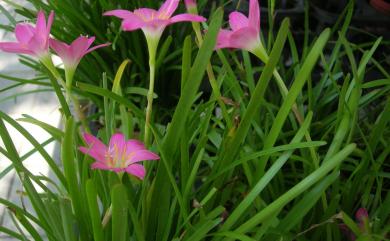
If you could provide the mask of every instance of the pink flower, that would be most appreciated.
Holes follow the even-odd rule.
[[[243,14],[237,11],[233,12],[229,16],[229,23],[232,30],[221,29],[218,35],[217,40],[217,49],[226,48],[232,48],[243,49],[252,52],[261,45],[260,36],[260,11],[259,7],[258,0],[250,0],[249,12],[249,16],[247,17]]]
[[[96,37],[91,37],[89,38],[84,36],[80,36],[69,45],[63,42],[53,39],[49,39],[50,46],[57,54],[62,60],[66,68],[75,69],[83,56],[99,48],[104,47],[109,45],[109,43],[98,45],[91,48],[90,47],[94,41]]]
[[[133,12],[121,9],[109,11],[104,13],[105,16],[115,16],[119,18],[123,19],[122,24],[122,29],[126,31],[131,31],[141,29],[147,37],[152,37],[159,38],[164,30],[166,26],[174,23],[187,21],[194,22],[201,22],[207,20],[203,17],[198,15],[190,14],[180,14],[172,17],[172,15],[177,8],[180,0],[167,0],[160,8],[158,11],[148,8],[142,8],[134,10]]]
[[[152,152],[147,150],[142,142],[132,139],[126,141],[124,135],[120,133],[114,134],[110,139],[108,147],[105,145],[98,139],[92,135],[85,133],[83,138],[89,147],[79,147],[80,151],[92,157],[97,161],[92,164],[91,168],[94,169],[110,170],[118,173],[124,171],[141,179],[142,180],[145,175],[145,168],[137,162],[148,160],[158,160],[159,156]]]
[[[23,23],[17,24],[15,28],[15,35],[18,42],[6,42],[0,43],[0,49],[6,52],[24,54],[26,54],[41,58],[48,54],[49,44],[49,39],[50,31],[54,16],[54,12],[52,10],[46,23],[45,15],[43,11],[38,11],[37,21],[35,27],[29,24]]]

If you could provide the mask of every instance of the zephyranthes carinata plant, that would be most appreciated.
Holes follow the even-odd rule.
[[[55,92],[60,104],[64,127],[55,127],[29,115],[16,120],[0,110],[1,153],[13,163],[0,173],[0,179],[14,169],[23,186],[22,200],[31,203],[31,209],[0,197],[0,203],[6,207],[12,218],[13,226],[0,226],[0,232],[20,240],[96,241],[240,240],[382,240],[388,238],[390,205],[388,161],[389,155],[390,77],[385,64],[375,53],[389,44],[379,36],[366,43],[353,43],[348,39],[355,1],[350,1],[335,27],[313,34],[306,28],[303,44],[298,41],[287,18],[280,22],[274,22],[274,1],[268,1],[268,22],[260,21],[261,8],[257,0],[241,1],[249,11],[228,11],[225,19],[223,9],[208,1],[116,1],[50,1],[32,1],[36,20],[17,24],[7,29],[15,33],[15,42],[0,42],[0,50],[23,55],[21,60],[33,61],[45,78],[33,81],[0,74],[0,78],[7,78],[22,84],[46,85]],[[34,123],[53,136],[48,142],[60,143],[61,158],[57,160],[46,152],[44,143],[39,143],[19,121]],[[33,153],[39,153],[51,168],[55,178],[33,175],[22,162]],[[172,107],[166,107],[154,87],[167,85],[167,74],[179,84],[170,95],[177,97]],[[19,155],[7,125],[13,127],[35,147],[27,154]],[[75,31],[78,24],[84,29],[71,38],[58,32],[62,23],[64,32]],[[62,60],[63,69],[53,64],[52,57],[55,53]],[[121,60],[120,64],[109,62],[114,52]],[[380,74],[380,79],[370,79],[366,76],[374,71]],[[84,13],[92,13],[91,18],[80,16],[82,8],[88,6]],[[99,62],[85,71],[88,60]],[[141,86],[128,86],[136,80],[142,80]],[[303,24],[309,27],[309,11]],[[86,103],[91,107],[89,112],[79,103]],[[91,76],[100,76],[94,82],[90,81]],[[147,61],[140,60],[144,54],[148,55]],[[145,36],[138,39],[140,29]],[[19,12],[26,13],[26,9],[19,8]],[[7,0],[8,5],[19,6]]]

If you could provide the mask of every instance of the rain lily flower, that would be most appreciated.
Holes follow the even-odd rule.
[[[123,19],[122,24],[122,29],[126,31],[131,31],[139,29],[143,29],[142,30],[147,38],[159,39],[162,33],[167,26],[174,23],[187,21],[192,22],[198,22],[207,21],[204,17],[192,14],[180,14],[172,17],[173,13],[177,8],[180,0],[167,0],[160,8],[159,10],[156,10],[148,8],[142,8],[134,10],[133,12],[121,9],[109,11],[104,13],[105,16],[115,16],[119,18]]]
[[[65,68],[75,69],[79,63],[82,57],[91,52],[99,48],[104,47],[110,45],[110,43],[102,44],[90,48],[96,37],[91,37],[89,38],[85,36],[80,36],[69,45],[63,42],[53,39],[49,39],[50,46],[57,54],[62,60],[64,64]]]
[[[228,48],[243,49],[253,53],[259,56],[264,62],[268,58],[265,51],[260,39],[260,9],[259,5],[258,0],[250,0],[249,5],[249,16],[247,17],[243,14],[236,11],[232,12],[229,16],[229,23],[232,30],[221,29],[218,35],[217,40],[217,44],[216,49]]]
[[[22,54],[26,54],[34,56],[40,59],[47,57],[49,53],[49,39],[50,31],[54,16],[54,12],[52,10],[46,23],[45,15],[43,11],[39,11],[37,17],[37,21],[35,27],[29,24],[23,23],[17,24],[15,28],[15,35],[18,42],[4,42],[0,43],[0,49],[6,52]]]
[[[110,139],[108,147],[97,138],[92,135],[85,133],[84,135],[84,139],[88,147],[79,147],[80,151],[92,157],[97,161],[92,164],[91,168],[94,169],[110,170],[119,173],[126,172],[139,178],[142,180],[145,175],[145,168],[139,162],[147,160],[158,160],[159,156],[152,152],[147,150],[142,142],[132,139],[126,140],[124,135],[120,133],[114,134]]]

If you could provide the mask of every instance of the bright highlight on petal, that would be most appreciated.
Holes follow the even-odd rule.
[[[249,7],[249,16],[247,17],[243,14],[237,11],[233,12],[229,15],[229,23],[231,30],[221,29],[218,35],[216,49],[229,48],[244,49],[248,51],[252,52],[261,45],[260,36],[260,9],[259,5],[258,0],[250,0]]]
[[[86,147],[79,147],[79,150],[85,154],[90,156],[96,160],[91,166],[92,169],[110,170],[116,172],[126,172],[141,179],[141,181],[144,177],[146,172],[144,167],[138,162],[149,160],[158,160],[161,158],[156,154],[147,150],[142,142],[134,139],[126,140],[124,135],[121,133],[114,134],[111,138],[108,147],[97,138],[89,134],[85,133],[83,137],[87,145]]]
[[[94,50],[110,45],[110,43],[103,44],[95,46],[91,48],[90,47],[94,41],[96,37],[91,37],[89,38],[84,36],[80,36],[69,45],[60,41],[53,39],[49,39],[50,46],[57,54],[62,60],[66,68],[75,69],[79,63],[82,58],[87,54]]]
[[[47,23],[43,11],[39,11],[37,17],[35,27],[29,24],[21,23],[16,25],[15,30],[15,35],[18,42],[4,42],[0,43],[0,49],[3,51],[12,53],[25,54],[31,55],[39,58],[43,58],[44,56],[48,55],[49,45],[49,38],[51,26],[54,18],[54,13],[52,10],[48,18]]]

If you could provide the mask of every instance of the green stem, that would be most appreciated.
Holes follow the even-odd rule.
[[[66,83],[61,76],[61,75],[57,70],[52,61],[50,56],[49,55],[40,59],[41,63],[49,70],[54,77],[61,85],[64,88],[67,102],[68,102],[72,101],[75,108],[75,111],[78,117],[78,118],[81,122],[83,127],[86,132],[90,133],[90,130],[86,122],[85,117],[83,113],[80,108],[80,105],[78,99],[74,97],[71,93],[72,80],[73,78],[74,70],[72,71],[65,71]]]
[[[147,147],[149,146],[150,142],[150,125],[152,113],[153,101],[154,88],[155,76],[155,71],[156,53],[159,40],[159,38],[147,37],[147,42],[149,54],[149,64],[150,74],[149,83],[149,87],[147,95],[147,106],[146,110],[145,129],[144,142]]]

